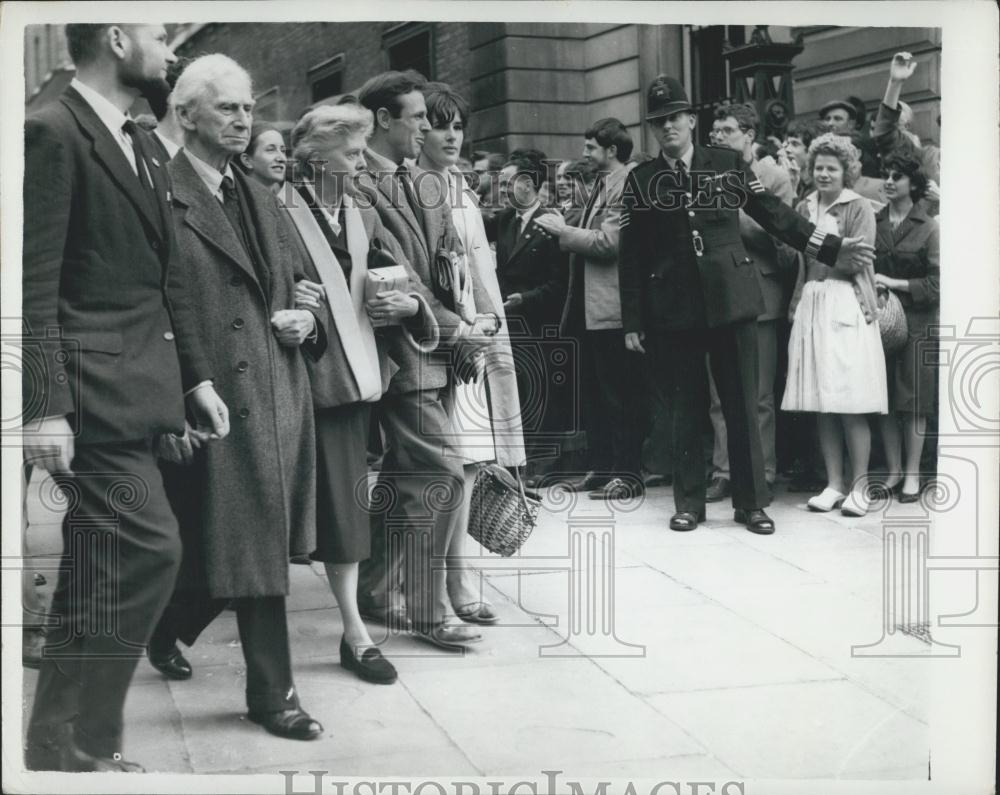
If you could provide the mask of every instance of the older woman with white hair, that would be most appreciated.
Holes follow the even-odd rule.
[[[359,105],[317,107],[301,118],[291,135],[294,162],[301,180],[297,190],[289,179],[277,195],[295,232],[288,236],[306,260],[306,278],[297,284],[298,305],[320,312],[326,323],[328,346],[323,356],[309,364],[317,441],[317,546],[311,558],[324,563],[332,591],[340,608],[343,624],[340,657],[343,666],[368,682],[387,684],[396,681],[396,671],[375,646],[360,615],[357,601],[358,563],[370,556],[370,524],[367,482],[368,472],[366,451],[373,406],[387,388],[391,373],[390,355],[396,346],[410,346],[427,351],[436,347],[437,326],[423,298],[415,292],[395,297],[415,300],[426,310],[404,319],[402,315],[383,318],[392,322],[374,330],[365,299],[369,255],[392,257],[403,265],[403,254],[372,208],[353,202],[354,177],[365,168],[364,150],[373,125],[372,113]],[[382,295],[387,305],[396,299]]]
[[[813,259],[802,257],[790,310],[793,320],[790,339],[788,371],[782,410],[817,412],[821,448],[829,481],[822,493],[809,499],[809,510],[828,511],[840,506],[844,515],[861,516],[867,512],[866,482],[870,451],[870,432],[866,413],[886,414],[888,404],[884,354],[878,325],[873,265],[868,265],[852,276],[845,276]],[[846,137],[829,133],[814,139],[809,148],[807,166],[816,189],[796,208],[820,230],[844,237],[863,237],[866,243],[874,244],[876,229],[875,214],[869,202],[850,188],[861,169],[859,152]],[[845,439],[851,463],[851,473],[844,472],[843,453]]]

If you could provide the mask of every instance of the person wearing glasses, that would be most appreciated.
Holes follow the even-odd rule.
[[[673,531],[692,531],[705,519],[706,475],[701,452],[701,422],[709,406],[706,354],[718,388],[727,427],[732,480],[733,520],[756,534],[772,534],[776,525],[763,509],[770,503],[757,418],[758,373],[757,318],[764,310],[757,274],[741,240],[738,209],[742,209],[772,235],[808,256],[824,271],[847,277],[871,265],[875,253],[872,242],[819,228],[766,190],[740,155],[725,148],[697,146],[692,140],[697,117],[680,81],[662,74],[653,81],[647,93],[645,118],[660,147],[660,156],[630,171],[622,195],[619,258],[622,317],[626,349],[646,354],[653,387],[668,397],[673,410],[674,515],[668,524]]]
[[[745,212],[739,212],[740,236],[755,265],[765,310],[757,317],[758,368],[757,419],[763,447],[765,478],[769,488],[773,488],[777,472],[774,391],[778,359],[778,324],[787,312],[792,279],[782,278],[777,246],[771,236]],[[733,104],[716,109],[713,131],[717,145],[738,152],[766,190],[775,195],[790,208],[793,204],[795,195],[788,172],[777,164],[773,158],[755,159],[753,154],[760,122],[756,109],[751,104]],[[714,380],[710,377],[711,406],[710,413],[714,435],[711,479],[706,494],[707,502],[720,501],[730,496],[730,472],[725,419]]]
[[[937,220],[930,216],[920,200],[925,197],[929,181],[915,156],[907,153],[894,153],[883,159],[885,191],[890,203],[876,214],[876,247],[875,282],[895,292],[904,307],[909,333],[905,347],[886,360],[891,414],[880,417],[881,428],[889,477],[886,485],[897,492],[900,502],[916,502],[920,492],[920,462],[928,419],[936,410],[936,372],[925,353],[932,340],[930,327],[937,323],[940,292],[939,275],[939,233]]]

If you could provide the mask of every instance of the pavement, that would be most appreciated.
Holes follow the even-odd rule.
[[[806,511],[805,495],[788,493],[780,486],[770,513],[778,526],[775,536],[756,536],[733,522],[729,501],[708,506],[708,521],[692,533],[671,532],[666,525],[673,506],[670,487],[652,488],[640,503],[608,504],[549,490],[535,532],[515,558],[477,557],[485,594],[499,610],[501,625],[483,629],[484,640],[462,656],[372,626],[373,634],[400,673],[395,686],[367,685],[339,666],[340,616],[320,566],[293,566],[288,611],[296,681],[303,706],[326,727],[319,741],[301,742],[276,739],[245,718],[245,674],[234,613],[224,613],[186,654],[196,672],[190,682],[168,682],[144,660],[139,665],[127,701],[124,757],[155,771],[182,773],[275,773],[282,770],[325,771],[334,776],[539,776],[544,769],[584,777],[759,779],[928,779],[928,666],[912,658],[858,656],[851,646],[876,643],[882,635],[882,517],[878,512],[861,519]],[[42,507],[35,482],[29,491],[30,552],[39,557],[59,550],[59,514]],[[916,638],[895,633],[896,647],[918,654],[928,645]],[[25,669],[24,706],[27,717],[37,673]]]

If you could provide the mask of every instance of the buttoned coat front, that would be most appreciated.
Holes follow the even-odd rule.
[[[275,197],[234,169],[234,176],[243,190],[263,260],[270,274],[270,292],[266,294],[224,210],[182,151],[170,163],[173,191],[173,215],[182,270],[197,321],[199,334],[213,372],[215,388],[230,410],[231,433],[223,440],[213,442],[197,453],[194,464],[167,478],[170,500],[183,502],[179,515],[185,543],[185,577],[203,577],[213,598],[276,596],[288,593],[288,555],[308,553],[315,548],[315,441],[310,384],[301,348],[280,346],[272,330],[270,318],[276,310],[294,308],[294,278],[302,270]],[[321,352],[326,332],[320,327],[315,355]]]
[[[837,236],[817,233],[814,226],[774,195],[766,191],[739,152],[723,148],[694,146],[690,170],[692,189],[685,194],[674,171],[662,155],[629,171],[623,191],[619,259],[623,327],[625,332],[690,330],[717,327],[757,318],[765,310],[757,273],[741,239],[738,209],[742,210],[772,235],[799,251],[807,250],[827,266],[835,264],[841,241]]]

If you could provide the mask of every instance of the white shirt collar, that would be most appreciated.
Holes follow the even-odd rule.
[[[332,229],[335,235],[339,236],[341,233],[341,226],[336,219],[339,217],[341,206],[345,207],[350,206],[348,197],[345,194],[341,199],[341,203],[336,206],[329,208],[320,203],[312,184],[310,183],[304,183],[304,187],[312,197],[317,206]]]
[[[518,211],[518,217],[523,225],[526,224],[535,211],[540,207],[540,200],[537,200],[530,206],[522,211]]]
[[[185,148],[185,152],[195,170],[202,179],[208,189],[213,196],[222,201],[223,197],[221,186],[225,177],[233,178],[231,165],[227,162],[226,168],[224,172],[220,172],[196,156],[189,150]]]
[[[694,148],[693,144],[689,144],[688,149],[683,153],[679,159],[684,162],[685,168],[689,172],[693,158]],[[677,158],[672,158],[661,151],[664,158],[672,169],[676,168],[676,164]]]
[[[163,145],[171,159],[172,159],[181,148],[169,138],[163,135],[154,129],[153,133]]]
[[[836,205],[849,202],[862,197],[850,188],[844,188],[840,194],[826,209],[828,210]],[[807,202],[810,206],[811,210],[814,216],[818,210],[819,202],[818,195],[818,191],[814,191],[807,196]]]
[[[116,139],[124,135],[122,128],[124,124],[131,117],[126,113],[124,113],[105,97],[97,91],[74,77],[69,84],[76,90],[92,109],[101,121]]]

